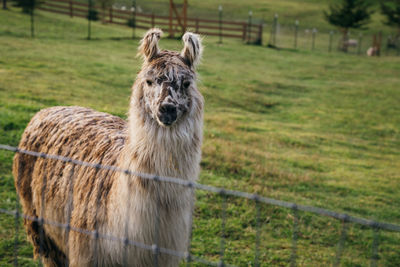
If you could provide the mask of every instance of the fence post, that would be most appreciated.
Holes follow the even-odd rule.
[[[275,14],[274,19],[274,26],[273,24],[274,29],[273,40],[273,44],[276,48],[276,38],[278,26],[278,14]]]
[[[373,238],[371,252],[371,261],[370,266],[373,267],[377,267],[378,265],[379,255],[379,228],[375,227],[371,230],[373,230]]]
[[[113,19],[112,8],[113,10],[112,5],[109,9],[109,15],[110,23],[113,23]]]
[[[275,48],[276,46],[276,34],[277,28],[278,14],[275,14],[272,25],[270,39],[268,46],[271,47]]]
[[[196,29],[196,33],[199,33],[199,20],[197,17],[196,20],[195,25]]]
[[[222,44],[222,5],[219,5],[218,9],[219,13],[219,43]]]
[[[173,29],[173,4],[172,0],[168,1],[170,2],[169,7],[169,38],[173,38],[174,34]]]
[[[381,52],[382,36],[382,31],[380,31],[378,35],[377,42],[378,47],[378,51],[377,55],[380,56],[381,56]]]
[[[257,43],[258,45],[262,45],[263,30],[263,26],[264,22],[262,20],[259,26],[258,33]]]
[[[330,34],[329,39],[329,49],[328,49],[330,53],[332,51],[332,47],[333,35],[333,31],[330,31],[329,36]]]
[[[361,33],[359,34],[358,49],[358,55],[362,54],[361,53],[362,43],[363,38],[363,34]]]
[[[91,20],[92,4],[92,0],[89,0],[88,11],[88,35],[87,39],[90,40],[91,40]]]
[[[6,10],[7,8],[6,0],[3,0],[3,9]]]
[[[72,19],[73,15],[73,4],[72,0],[69,1],[70,16]]]
[[[247,32],[247,25],[244,21],[243,25],[243,29],[242,36],[243,41],[245,42],[247,37],[246,38]]]
[[[248,30],[247,39],[247,43],[250,43],[251,42],[251,38],[252,22],[252,16],[253,14],[251,10],[249,11],[248,24]]]
[[[34,38],[34,10],[35,6],[32,6],[30,12],[31,12],[30,16],[31,14],[31,37]]]
[[[391,46],[391,45],[393,42],[391,41],[392,39],[391,35],[387,35],[389,36],[386,38],[386,46],[385,55],[387,56],[389,54],[389,50]]]
[[[185,0],[182,2],[184,2],[183,5],[183,35],[187,30],[187,4],[188,6],[187,2],[189,1]]]
[[[154,13],[152,13],[151,18],[151,23],[153,29],[155,26],[155,17]]]
[[[134,39],[136,34],[136,11],[137,13],[136,8],[137,8],[136,4],[136,0],[133,0],[132,5],[133,10],[132,27],[132,39]]]
[[[400,37],[397,37],[396,44],[397,52],[397,56],[400,56]]]
[[[315,42],[317,30],[315,27],[312,31],[312,49],[314,52],[315,48]]]
[[[260,234],[261,228],[261,224],[260,219],[261,215],[259,199],[257,195],[254,195],[253,200],[254,198],[256,212],[256,216],[255,221],[256,225],[255,246],[254,265],[254,267],[260,267],[259,261],[260,255],[260,248],[259,250],[260,244],[260,238],[261,232]]]
[[[295,29],[294,44],[294,49],[297,49],[297,44],[298,32],[299,22],[297,19],[295,22]]]
[[[18,266],[18,241],[19,225],[20,213],[19,208],[20,210],[19,197],[17,193],[16,198],[16,204],[15,209],[16,207],[15,220],[15,228],[14,247],[14,266]]]

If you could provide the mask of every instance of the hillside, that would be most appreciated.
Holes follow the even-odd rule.
[[[400,176],[398,172],[400,168],[400,90],[400,57],[369,58],[337,53],[273,50],[264,47],[244,45],[237,41],[224,40],[224,45],[217,44],[217,39],[205,37],[205,53],[199,72],[201,76],[199,85],[206,101],[201,183],[254,193],[273,198],[321,207],[362,217],[400,224]],[[29,18],[16,10],[6,11],[0,10],[0,144],[17,145],[23,130],[34,113],[43,108],[56,105],[80,105],[111,113],[126,118],[130,89],[141,64],[135,56],[139,39],[130,39],[132,32],[127,28],[93,23],[93,41],[86,41],[87,21],[39,11],[37,19],[37,38],[29,39]],[[303,266],[331,264],[335,256],[340,230],[340,222],[301,212],[298,247],[298,265]],[[227,215],[226,262],[244,266],[252,263],[255,234],[255,208],[252,202],[229,197]],[[261,206],[262,228],[260,257],[264,266],[285,266],[290,258],[293,217],[288,210],[271,206]],[[193,235],[192,252],[196,255],[218,262],[221,230],[221,198],[211,193],[198,191]],[[372,232],[368,229],[350,224],[342,262],[344,266],[368,266],[371,254]],[[0,150],[0,208],[11,210],[15,208],[16,199],[11,172],[12,153]],[[380,232],[380,265],[385,266],[400,266],[400,233]],[[14,218],[0,214],[0,265],[12,264],[14,240]],[[37,265],[31,258],[31,250],[20,227],[19,236],[19,260],[27,265]],[[160,42],[163,48],[181,50],[180,41],[164,39]],[[314,8],[320,1],[306,1]],[[286,5],[294,5],[297,1],[285,1]],[[285,9],[284,1],[279,1],[281,8]],[[266,7],[273,1],[264,1]],[[253,0],[249,4],[262,2]]]
[[[213,18],[218,18],[218,5],[223,6],[224,19],[232,19],[247,20],[249,11],[252,11],[255,20],[263,20],[270,25],[275,14],[278,14],[280,23],[286,26],[293,25],[296,20],[299,20],[301,28],[317,28],[321,31],[331,31],[333,27],[326,22],[323,15],[323,10],[327,10],[330,3],[334,3],[337,1],[325,0],[301,0],[286,0],[282,1],[264,0],[250,0],[246,1],[234,0],[221,0],[217,1],[209,0],[189,0],[188,14],[190,17]],[[169,0],[158,0],[152,1],[136,0],[137,4],[144,12],[168,15],[169,9]],[[371,0],[371,8],[376,10],[369,25],[370,30],[376,31],[381,30],[389,31],[389,28],[382,24],[383,18],[379,11],[378,0]],[[133,1],[125,0],[118,0],[116,5],[123,4],[130,6]],[[183,1],[175,0],[176,5],[184,2]]]

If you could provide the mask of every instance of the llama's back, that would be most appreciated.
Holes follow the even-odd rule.
[[[13,170],[16,188],[21,200],[23,211],[26,215],[66,224],[70,220],[71,226],[84,229],[93,230],[97,227],[101,227],[106,217],[109,193],[116,176],[115,172],[88,167],[79,166],[57,160],[47,159],[17,153],[14,158]],[[115,165],[126,140],[126,122],[118,117],[80,107],[53,107],[38,112],[32,119],[25,130],[20,141],[19,148],[44,153],[63,156],[78,160],[106,165]],[[66,245],[67,237],[66,230],[45,224],[43,236],[37,223],[26,219],[25,224],[29,237],[35,248],[36,256],[42,248],[45,264],[50,265],[64,265],[65,255],[68,249]],[[75,242],[70,238],[78,238],[81,243],[89,242],[89,237],[75,233],[69,236],[70,242]]]

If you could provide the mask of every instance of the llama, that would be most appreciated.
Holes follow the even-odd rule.
[[[78,232],[74,228],[85,229],[107,235],[151,245],[157,243],[159,247],[185,252],[188,244],[191,208],[194,200],[193,191],[180,185],[150,180],[120,172],[84,167],[54,160],[39,158],[17,153],[14,158],[13,171],[16,188],[20,198],[23,211],[26,215],[71,225],[71,231],[48,224],[42,225],[36,221],[24,220],[28,238],[33,245],[35,257],[41,257],[45,266],[59,266],[67,264],[71,266],[152,266],[155,259],[163,266],[178,266],[180,259],[176,257],[161,252],[155,257],[151,251],[130,245],[124,246],[123,242],[100,238]],[[115,166],[125,169],[162,176],[178,177],[191,181],[196,181],[200,168],[203,115],[203,98],[196,86],[196,69],[202,54],[201,40],[198,35],[188,32],[183,35],[184,49],[180,52],[160,50],[158,44],[162,31],[157,28],[147,32],[141,41],[138,54],[143,57],[143,65],[132,88],[129,113],[127,122],[118,117],[81,107],[53,107],[42,110],[34,116],[23,133],[19,147],[23,149],[66,156],[78,160]]]

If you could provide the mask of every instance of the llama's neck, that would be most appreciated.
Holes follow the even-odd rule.
[[[138,177],[134,177],[121,173],[112,190],[109,208],[110,220],[107,225],[109,233],[115,235],[123,237],[127,228],[129,239],[149,244],[154,243],[155,237],[154,229],[156,214],[160,215],[160,245],[180,251],[184,250],[187,234],[191,204],[193,200],[193,193],[191,189],[178,185],[166,182],[149,181]],[[132,103],[128,123],[128,137],[120,158],[119,166],[134,171],[162,176],[166,176],[195,181],[199,173],[199,166],[201,155],[202,127],[202,113],[194,114],[187,114],[185,121],[170,128],[163,128],[150,119],[144,121],[139,112],[136,103]],[[115,249],[112,245],[109,249]]]

